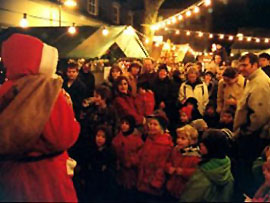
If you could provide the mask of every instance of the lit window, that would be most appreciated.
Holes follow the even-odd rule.
[[[98,13],[98,0],[88,0],[87,3],[87,9],[88,13],[92,15],[96,15],[97,17]]]
[[[112,4],[112,11],[113,9],[112,15],[113,13],[113,17],[112,19],[115,24],[120,24],[120,4],[119,4],[115,2]]]

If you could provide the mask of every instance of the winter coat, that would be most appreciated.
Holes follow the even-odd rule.
[[[189,82],[185,82],[180,86],[179,93],[179,101],[182,102],[191,97],[196,98],[198,102],[198,109],[201,115],[203,115],[205,108],[209,100],[208,95],[208,90],[207,86],[204,82],[200,81],[199,80],[194,89]]]
[[[1,175],[0,184],[0,201],[24,201],[28,202],[35,201],[57,201],[61,202],[63,201],[72,202],[77,201],[76,195],[71,178],[68,176],[66,163],[69,155],[64,151],[71,147],[75,142],[77,140],[80,129],[79,124],[74,119],[74,114],[71,106],[67,102],[63,92],[60,93],[54,105],[51,113],[42,133],[36,141],[35,145],[30,149],[30,153],[27,153],[22,157],[17,160],[12,160],[2,161],[0,164],[0,171]],[[0,98],[8,90],[13,81],[10,80],[2,86],[1,85]]]
[[[64,81],[63,86],[63,87],[69,94],[72,100],[74,110],[76,118],[78,121],[80,118],[80,112],[82,108],[82,103],[84,98],[85,100],[86,96],[86,87],[84,83],[78,78],[72,83],[72,84],[69,88],[68,85],[68,80]]]
[[[154,94],[152,91],[147,91],[144,93],[137,94],[135,101],[136,105],[139,110],[140,115],[147,116],[152,114],[154,110],[155,105],[155,101]]]
[[[114,106],[115,110],[116,109],[118,117],[129,115],[133,116],[136,121],[136,125],[143,124],[144,118],[144,116],[140,115],[138,108],[135,104],[135,98],[128,94],[124,95],[125,94],[120,94],[116,96],[113,102]]]
[[[234,121],[234,130],[240,130],[246,135],[250,135],[259,130],[270,120],[270,107],[269,109],[270,103],[270,80],[268,76],[260,69],[259,69],[254,72],[248,77],[248,82],[245,88],[242,96],[238,103]]]
[[[232,85],[230,86],[226,84],[225,83],[223,79],[220,80],[218,84],[217,104],[217,112],[220,113],[224,110],[228,108],[229,106],[230,105],[226,104],[226,100],[230,99],[231,98],[236,99],[238,102],[243,94],[245,81],[244,77],[240,75],[238,77],[238,81]]]
[[[138,171],[137,168],[139,161],[138,153],[140,149],[141,149],[143,145],[143,142],[139,135],[133,134],[131,134],[127,136],[124,136],[120,131],[117,136],[113,139],[112,144],[113,147],[116,153],[118,166],[117,177],[118,184],[123,186],[124,188],[129,189],[136,187]]]
[[[166,165],[166,169],[169,170],[170,167],[179,168],[183,170],[181,174],[179,175],[174,172],[169,178],[166,187],[170,194],[175,197],[179,199],[182,192],[185,186],[189,179],[195,171],[200,160],[199,154],[198,153],[190,152],[183,152],[176,146],[173,150],[168,161]]]
[[[87,98],[89,97],[93,97],[95,88],[95,78],[92,72],[84,73],[82,69],[81,69],[78,76],[79,78],[84,84],[86,88],[86,93],[85,97]]]
[[[81,163],[81,175],[85,178],[86,182],[86,201],[106,201],[110,200],[114,194],[115,190],[115,180],[116,162],[116,158],[114,150],[109,146],[105,145],[103,149],[98,149],[96,145],[88,148],[83,156],[85,157],[83,163]]]
[[[167,160],[171,152],[173,144],[170,134],[159,134],[157,135],[152,135],[148,136],[144,145],[140,153],[139,171],[138,178],[137,189],[142,192],[148,193],[154,195],[162,195],[162,187],[165,182],[165,168]]]
[[[188,182],[180,198],[180,202],[230,202],[232,197],[233,191],[233,184],[234,180],[231,171],[231,164],[230,159],[227,157],[223,159],[211,159],[208,161],[200,164],[198,168]]]
[[[3,84],[0,89],[0,104],[11,92],[15,93],[7,106],[0,105],[0,117],[13,106],[13,102],[20,101],[16,111],[10,111],[7,120],[9,123],[6,128],[10,128],[10,140],[14,140],[15,144],[19,145],[22,139],[22,135],[35,134],[24,145],[20,147],[18,153],[11,152],[4,154],[1,153],[0,170],[0,201],[9,202],[76,202],[77,200],[71,177],[67,173],[67,165],[68,155],[66,150],[72,146],[78,137],[80,127],[75,119],[70,100],[61,89],[62,83],[61,79],[52,77],[55,72],[58,58],[58,54],[56,49],[31,36],[15,33],[9,39],[2,44],[2,58],[7,71],[8,81]],[[17,117],[22,117],[21,122],[15,121],[8,118],[12,114],[16,114]],[[54,96],[54,102],[50,103],[44,102],[50,98],[51,92],[57,92]],[[19,108],[29,103],[33,104],[26,112]],[[45,83],[35,86],[36,79],[43,78]],[[19,89],[18,83],[22,80],[26,84],[30,82],[30,84]],[[22,93],[26,89],[32,89],[28,98]],[[49,85],[54,80],[60,81],[59,86]],[[40,117],[44,117],[43,121],[38,130],[37,128]],[[4,137],[4,131],[1,126],[0,137]],[[50,110],[43,112],[49,106]],[[49,94],[41,96],[44,92]],[[1,125],[3,119],[1,117],[0,124]],[[18,137],[18,139],[12,139]]]

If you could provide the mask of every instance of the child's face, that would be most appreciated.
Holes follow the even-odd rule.
[[[96,145],[99,147],[105,146],[104,145],[106,141],[106,139],[104,131],[100,130],[99,130],[96,135]]]
[[[95,104],[98,105],[102,104],[104,101],[98,93],[94,92]]]
[[[187,117],[186,113],[182,112],[180,112],[180,118],[181,122],[186,123],[189,121],[188,116]]]
[[[139,67],[134,66],[134,67],[131,68],[131,74],[135,76],[137,76],[138,75],[140,70]]]
[[[121,74],[121,72],[119,70],[115,69],[113,71],[112,69],[111,75],[114,80],[116,80]]]
[[[221,120],[223,122],[226,124],[232,123],[233,122],[233,118],[231,114],[227,113],[223,113]]]
[[[161,133],[162,133],[163,130],[159,123],[156,119],[150,119],[148,123],[148,131],[149,135],[155,135]]]
[[[128,91],[128,81],[127,81],[124,79],[123,79],[118,86],[118,89],[120,93],[122,93],[126,94]]]
[[[181,149],[182,149],[190,145],[189,139],[186,137],[188,136],[183,133],[179,133],[178,135],[177,133],[177,146]]]
[[[128,122],[126,121],[122,121],[121,124],[121,131],[123,132],[127,132],[130,128],[130,126]]]
[[[203,156],[204,155],[208,154],[208,151],[204,143],[200,143],[200,152]]]

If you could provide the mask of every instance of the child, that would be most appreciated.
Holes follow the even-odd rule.
[[[162,187],[165,182],[165,166],[173,145],[171,137],[169,134],[165,133],[168,123],[166,116],[160,112],[158,112],[148,117],[148,135],[145,143],[140,153],[139,171],[138,178],[137,189],[141,192],[143,192],[154,196],[158,196],[162,195]]]
[[[189,124],[193,127],[198,131],[198,139],[196,143],[197,145],[199,141],[200,143],[203,134],[208,128],[208,126],[206,122],[202,119],[196,119],[198,120],[194,120]]]
[[[219,123],[219,119],[220,121],[219,115],[216,111],[216,104],[214,102],[210,101],[206,106],[205,112],[203,118],[206,122],[209,128],[217,128],[217,127]]]
[[[188,180],[194,172],[200,159],[199,153],[189,148],[197,140],[198,134],[197,130],[190,126],[191,125],[187,125],[183,127],[176,130],[177,134],[177,144],[173,150],[169,159],[166,167],[166,171],[170,176],[166,186],[169,193],[175,198],[179,199],[182,192]]]
[[[116,163],[115,154],[110,145],[110,134],[108,131],[106,126],[98,126],[96,132],[95,141],[95,145],[93,148],[89,148],[85,154],[86,158],[85,159],[86,161],[82,167],[82,169],[86,178],[86,201],[103,201],[110,200],[114,194],[113,195],[114,189],[114,182]]]
[[[219,129],[226,128],[232,131],[233,131],[234,116],[235,112],[233,109],[230,108],[226,110],[221,113],[221,116],[220,121],[218,127]]]
[[[203,134],[202,141],[200,144],[200,151],[202,155],[202,160],[199,164],[198,168],[190,179],[185,188],[181,196],[180,201],[183,202],[229,202],[233,193],[233,184],[234,180],[231,171],[231,164],[230,159],[226,156],[229,146],[228,139],[227,135],[220,130],[214,129],[209,129]]]
[[[121,120],[120,130],[118,134],[113,140],[112,145],[116,153],[118,170],[117,173],[117,181],[120,186],[127,190],[136,188],[137,178],[137,166],[139,161],[138,156],[138,151],[143,147],[143,142],[141,138],[134,132],[135,124],[135,119],[131,116],[123,116]]]

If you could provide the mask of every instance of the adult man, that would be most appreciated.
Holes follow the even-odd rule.
[[[270,121],[270,80],[266,74],[259,68],[258,57],[251,53],[247,54],[242,56],[239,60],[239,70],[241,73],[248,81],[243,94],[238,104],[234,122],[234,130],[237,136],[236,141],[238,149],[237,152],[238,157],[237,166],[238,172],[236,175],[237,181],[241,189],[240,193],[246,192],[249,195],[253,195],[253,192],[257,189],[253,182],[252,177],[251,169],[253,161],[260,155],[263,149],[269,142],[268,140],[260,137],[261,129]]]
[[[268,76],[269,78],[270,76],[270,55],[266,53],[263,53],[259,55],[259,64],[262,69]]]
[[[222,113],[222,111],[227,109],[231,106],[235,107],[237,106],[237,102],[241,97],[243,93],[244,85],[244,80],[243,76],[239,75],[237,70],[236,68],[228,67],[224,72],[221,79],[218,84],[217,105],[217,111],[218,113]]]
[[[63,88],[69,93],[73,103],[73,106],[75,114],[77,120],[79,120],[80,116],[80,112],[82,107],[82,102],[83,100],[86,96],[86,87],[82,81],[78,78],[79,71],[78,66],[77,64],[71,63],[72,64],[68,64],[67,72],[66,73],[67,77],[67,81],[66,79],[63,84]]]
[[[154,63],[152,59],[150,58],[146,58],[145,60],[144,58],[143,65],[143,73],[139,76],[138,81],[139,82],[148,82],[149,86],[152,87],[154,81],[157,76],[157,73],[155,71]]]

